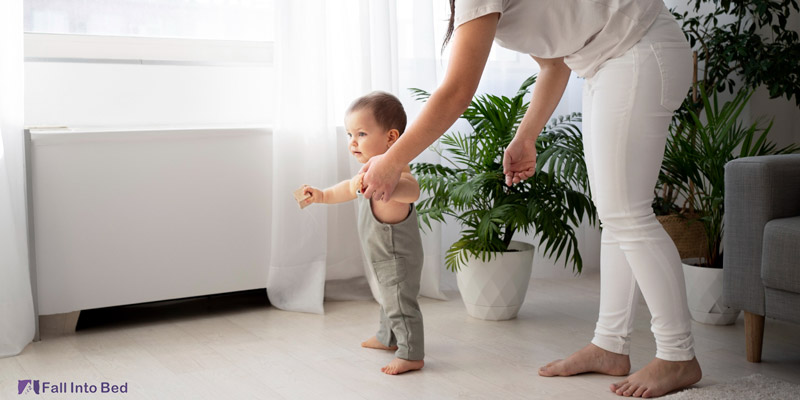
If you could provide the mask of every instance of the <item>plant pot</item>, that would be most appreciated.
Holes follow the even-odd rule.
[[[457,283],[468,314],[476,318],[487,320],[506,320],[515,318],[524,301],[531,275],[534,252],[534,246],[527,243],[512,241],[509,247],[512,251],[498,254],[489,261],[484,262],[471,256],[466,264],[457,274]]]
[[[733,324],[739,315],[740,310],[728,307],[722,302],[723,282],[723,269],[694,266],[701,260],[697,258],[682,259],[687,292],[688,305],[692,319],[701,323],[715,325],[726,325]]]
[[[699,219],[699,215],[687,213],[688,214],[674,214],[657,216],[658,220],[675,244],[682,259],[704,257],[707,250],[707,237],[704,226]]]

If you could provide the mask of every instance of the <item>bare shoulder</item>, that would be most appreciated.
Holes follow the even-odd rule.
[[[417,183],[416,179],[411,172],[410,167],[406,166],[401,173],[401,179],[403,179],[411,181],[415,183]]]

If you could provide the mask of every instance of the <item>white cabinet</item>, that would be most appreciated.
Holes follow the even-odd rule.
[[[29,170],[39,314],[48,315],[87,309],[259,288],[265,287],[270,239],[271,135],[267,128],[150,129],[134,130],[72,129],[30,130]]]

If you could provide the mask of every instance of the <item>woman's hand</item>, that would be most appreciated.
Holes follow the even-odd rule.
[[[372,198],[386,202],[388,202],[400,179],[403,166],[397,165],[389,159],[386,158],[384,154],[373,156],[361,169],[358,174],[364,174],[362,184],[364,191],[364,197],[368,199]]]
[[[518,134],[511,142],[504,152],[503,163],[503,172],[505,176],[505,182],[507,186],[521,182],[529,178],[534,175],[536,167],[536,159],[537,155],[535,145],[536,139],[527,139],[521,138]]]
[[[563,58],[545,59],[532,56],[540,67],[540,73],[532,91],[530,104],[518,128],[514,138],[505,151],[503,159],[503,169],[506,185],[510,186],[523,181],[533,176],[536,168],[536,141],[540,133],[559,102],[569,80],[571,69],[564,63]]]
[[[302,189],[305,196],[310,196],[299,203],[303,207],[304,207],[313,203],[324,203],[324,192],[321,190],[311,186],[307,185],[303,185]]]

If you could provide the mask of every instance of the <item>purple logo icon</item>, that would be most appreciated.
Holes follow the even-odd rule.
[[[39,394],[40,391],[39,380],[26,380],[18,380],[18,395],[30,393],[32,390],[35,394]]]

